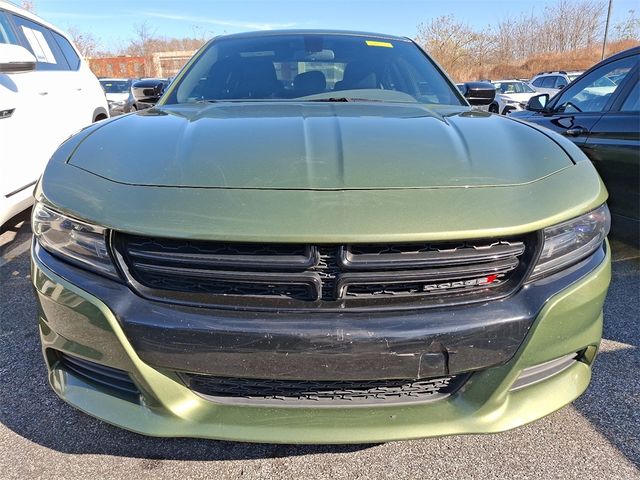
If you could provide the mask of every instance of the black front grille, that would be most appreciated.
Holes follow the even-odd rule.
[[[126,396],[137,397],[140,392],[126,371],[109,367],[58,351],[58,356],[60,364],[63,368],[74,375],[97,385]]]
[[[298,309],[386,308],[409,305],[413,307],[430,306],[490,299],[507,295],[521,283],[535,248],[534,237],[456,242],[332,245],[262,244],[161,239],[114,233],[113,246],[121,267],[134,289],[145,296],[171,302],[239,308]]]
[[[182,373],[181,377],[190,389],[211,399],[281,404],[286,403],[321,405],[380,403],[395,403],[439,400],[452,394],[460,388],[468,378],[467,374],[432,379],[412,380],[327,381],[314,381],[232,378]]]

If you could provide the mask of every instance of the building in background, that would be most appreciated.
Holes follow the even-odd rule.
[[[142,56],[123,56],[99,58],[89,58],[88,61],[92,70],[97,77],[128,78],[140,78],[145,77],[166,78],[174,76],[191,57],[196,51],[178,51],[158,52],[146,57]]]

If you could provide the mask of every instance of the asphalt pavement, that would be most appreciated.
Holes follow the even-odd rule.
[[[60,400],[48,386],[37,333],[35,303],[30,282],[28,245],[31,237],[27,221],[0,235],[0,479],[56,478],[65,479],[151,478],[168,479],[338,478],[355,479],[507,478],[528,479],[640,479],[640,253],[614,241],[614,278],[605,307],[605,325],[604,338],[588,391],[574,403],[535,423],[502,434],[458,436],[372,445],[338,446],[306,446],[266,445],[185,439],[161,439],[145,437],[113,427],[77,411]]]

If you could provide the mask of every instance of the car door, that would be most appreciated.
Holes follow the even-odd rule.
[[[556,76],[555,79],[554,88],[558,90],[558,91],[561,90],[566,87],[568,83],[567,79],[563,76]]]
[[[540,87],[537,89],[542,93],[547,93],[551,96],[555,95],[559,91],[555,87],[558,76],[551,75],[542,78],[540,83]]]
[[[36,180],[42,172],[48,160],[59,145],[72,133],[81,128],[76,119],[78,115],[77,111],[79,107],[72,101],[74,97],[73,78],[69,65],[60,48],[54,39],[51,32],[47,27],[15,14],[11,15],[17,33],[23,45],[33,53],[37,60],[37,66],[34,74],[37,78],[39,99],[36,117],[44,126],[33,133],[32,141],[38,143],[41,147],[41,151],[36,155],[24,161],[29,163],[31,176]]]
[[[616,85],[604,88],[598,86],[603,78],[614,73],[625,75],[634,67],[634,61],[632,57],[626,57],[602,65],[569,85],[553,99],[549,107],[549,111],[535,117],[535,122],[566,136],[579,146],[583,147],[592,128],[600,119],[605,111],[609,110],[615,98]]]
[[[68,111],[73,113],[73,118],[69,118],[70,125],[73,125],[73,132],[91,123],[94,118],[94,111],[100,104],[96,102],[96,90],[100,96],[104,96],[104,93],[99,85],[95,76],[82,62],[78,54],[67,38],[55,31],[51,31],[52,36],[60,48],[69,66],[69,78],[68,82],[69,92],[69,97],[66,107]]]
[[[47,146],[49,142],[43,111],[49,111],[49,99],[46,93],[48,89],[48,75],[40,70],[20,73],[0,74],[0,143],[2,154],[2,161],[0,165],[0,194],[11,201],[11,197],[16,198],[22,196],[25,190],[32,187],[40,173],[36,167],[36,159],[48,158],[50,154]],[[0,10],[0,43],[10,43],[23,46],[9,13]]]
[[[610,110],[604,113],[591,129],[588,139],[583,146],[583,150],[592,161],[608,189],[610,197],[608,203],[614,218],[613,232],[627,237],[635,233],[637,238],[640,219],[640,196],[639,192],[640,174],[640,98],[639,71],[640,67],[636,66],[627,79],[618,82],[621,90]],[[637,65],[638,55],[635,59]]]

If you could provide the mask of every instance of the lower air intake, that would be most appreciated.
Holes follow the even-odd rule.
[[[100,387],[105,387],[111,390],[127,396],[136,396],[140,394],[139,390],[125,371],[102,365],[67,354],[62,352],[58,352],[59,361],[64,370],[81,379],[96,384]]]
[[[196,374],[180,374],[190,389],[212,400],[243,403],[257,403],[313,405],[349,405],[432,401],[442,399],[456,392],[469,377],[465,374],[431,379],[413,380],[324,381],[278,380],[218,377]]]

